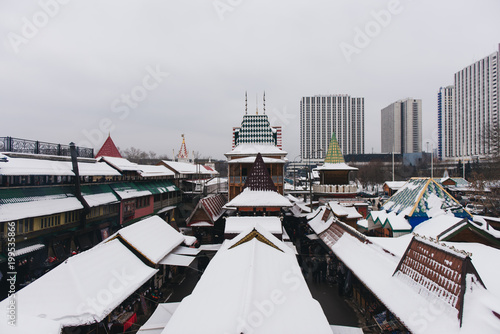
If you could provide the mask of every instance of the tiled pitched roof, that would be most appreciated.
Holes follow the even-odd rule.
[[[339,163],[344,163],[345,161],[342,154],[340,147],[336,138],[336,137],[335,133],[332,133],[332,136],[324,162],[326,163],[330,163],[334,164]]]
[[[224,213],[225,209],[222,208],[227,202],[226,198],[221,194],[211,195],[200,200],[200,202],[206,212],[209,216],[213,223]]]
[[[111,157],[122,158],[122,157],[116,146],[110,136],[108,136],[108,137],[95,157],[96,158],[103,156]]]
[[[277,192],[277,189],[272,179],[260,153],[258,153],[254,163],[252,166],[250,173],[245,182],[244,189],[248,188],[255,191],[272,191]]]
[[[463,313],[463,300],[466,288],[466,275],[472,275],[474,281],[484,285],[472,263],[469,255],[463,255],[439,245],[435,245],[429,242],[413,238],[401,260],[393,275],[398,275],[404,279],[409,279],[418,284],[419,289],[424,289],[447,303],[458,310],[460,320]]]

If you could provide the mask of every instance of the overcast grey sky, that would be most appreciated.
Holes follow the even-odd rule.
[[[322,94],[348,94],[365,98],[365,149],[367,153],[380,151],[380,109],[405,96],[423,99],[423,149],[429,140],[437,142],[437,92],[440,86],[452,85],[454,73],[473,62],[496,51],[500,42],[500,0],[457,1],[365,0],[290,0],[286,1],[236,0],[147,1],[143,0],[73,0],[9,1],[0,2],[0,29],[2,40],[0,55],[0,135],[62,143],[74,142],[99,148],[110,129],[113,140],[122,149],[133,146],[141,149],[171,156],[173,148],[178,153],[184,132],[189,152],[198,151],[203,156],[220,158],[231,149],[232,127],[240,125],[244,111],[244,93],[248,91],[249,111],[255,112],[257,95],[261,111],[262,93],[266,92],[267,112],[275,125],[283,125],[283,145],[292,161],[299,153],[299,101],[302,96]],[[367,36],[361,36],[359,31],[369,32]]]

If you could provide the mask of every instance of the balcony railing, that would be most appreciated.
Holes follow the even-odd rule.
[[[357,187],[354,185],[313,185],[313,192],[318,193],[327,193],[331,194],[338,193],[348,193],[352,194],[357,192]]]

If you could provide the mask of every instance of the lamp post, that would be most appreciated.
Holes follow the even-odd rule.
[[[299,155],[295,157],[292,163],[293,163],[294,175],[294,191],[296,191],[296,159],[299,157],[301,157],[301,155]]]
[[[312,181],[312,172],[311,159],[311,155],[313,155],[315,153],[323,151],[321,148],[310,153],[308,157],[309,176],[309,181],[310,199],[310,203],[311,213],[313,209],[313,203],[312,205],[313,200]]]
[[[431,179],[433,179],[433,146],[431,142]],[[429,151],[429,141],[427,141],[427,151]]]

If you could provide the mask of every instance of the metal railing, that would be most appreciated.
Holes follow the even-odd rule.
[[[40,154],[62,156],[70,156],[70,146],[52,143],[31,140],[9,137],[0,137],[0,152],[26,153],[31,154]],[[94,152],[93,148],[80,147],[76,147],[78,157],[94,158]]]

